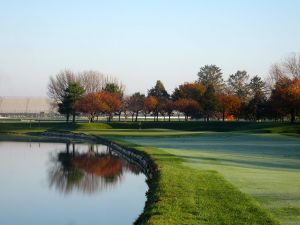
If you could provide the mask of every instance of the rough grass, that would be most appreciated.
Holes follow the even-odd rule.
[[[206,170],[215,170],[243,192],[252,196],[263,206],[268,209],[280,220],[284,223],[294,225],[299,224],[300,218],[300,139],[298,138],[284,136],[273,134],[262,134],[213,133],[190,137],[189,136],[181,137],[139,137],[141,138],[131,137],[125,138],[124,140],[136,143],[142,145],[159,147],[159,148],[184,160],[184,165],[201,171]]]

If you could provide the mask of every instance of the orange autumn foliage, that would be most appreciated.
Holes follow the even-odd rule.
[[[156,97],[152,96],[150,96],[146,98],[144,102],[144,107],[147,112],[152,112],[156,109],[158,105],[158,101]]]
[[[239,111],[241,106],[241,102],[239,98],[236,96],[223,94],[218,96],[219,103],[221,114],[222,112],[222,117],[223,121],[230,116],[238,114]]]
[[[175,108],[179,111],[184,113],[185,115],[185,119],[187,120],[190,115],[201,110],[200,106],[197,101],[196,101],[192,99],[185,99],[183,98],[178,100],[173,104],[175,104]]]
[[[290,79],[285,77],[279,80],[278,80],[272,92],[271,99],[272,104],[274,108],[278,111],[289,113],[291,118],[291,122],[295,122],[296,113],[300,108],[300,79],[298,78]]]
[[[101,101],[101,98],[99,98],[99,94],[97,93],[88,93],[79,100],[75,102],[74,109],[75,107],[76,111],[88,114],[89,121],[91,121],[92,122],[97,113],[101,112],[105,106],[104,102]]]
[[[111,93],[104,91],[100,91],[102,92],[90,93],[84,96],[79,100],[75,103],[74,108],[75,106],[76,111],[88,114],[89,121],[92,122],[97,114],[101,113],[103,114],[107,114],[110,120],[112,117],[114,112],[115,112],[119,111],[122,106],[122,103],[118,94]]]
[[[205,92],[205,88],[202,84],[198,83],[185,83],[181,85],[179,85],[179,87],[175,89],[173,96],[176,99],[181,99],[179,98],[186,99],[192,99],[198,101],[204,93]]]

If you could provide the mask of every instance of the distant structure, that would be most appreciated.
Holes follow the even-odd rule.
[[[5,117],[24,117],[28,116],[33,117],[47,117],[57,115],[57,109],[51,103],[50,99],[49,99],[45,97],[0,97],[0,116]]]

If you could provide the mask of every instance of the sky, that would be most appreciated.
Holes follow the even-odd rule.
[[[197,73],[201,67],[207,64],[215,64],[221,68],[225,78],[239,70],[246,70],[251,76],[258,75],[266,77],[272,64],[280,61],[292,52],[300,53],[300,0],[210,0],[181,0],[121,1],[113,0],[109,1],[75,0],[30,0],[24,1],[8,0],[0,0],[0,96],[46,96],[49,77],[65,69],[70,69],[76,72],[87,70],[96,70],[116,77],[125,84],[127,95],[137,91],[145,93],[159,80],[163,82],[168,91],[172,91],[175,87],[184,82],[191,82],[197,80]]]

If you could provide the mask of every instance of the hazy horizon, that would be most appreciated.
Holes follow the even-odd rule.
[[[149,2],[133,1],[57,1],[45,2],[33,1],[10,1],[2,2],[0,10],[0,96],[46,96],[49,77],[64,69],[70,69],[76,72],[84,70],[94,70],[117,77],[125,84],[127,93],[138,91],[144,93],[154,85],[156,80],[162,80],[169,92],[182,82],[195,81],[200,67],[207,64],[215,64],[221,68],[225,78],[239,70],[246,70],[251,76],[258,75],[266,77],[272,63],[279,62],[291,52],[300,52],[299,42],[300,38],[299,20],[300,1],[256,1],[168,1],[153,1]]]

